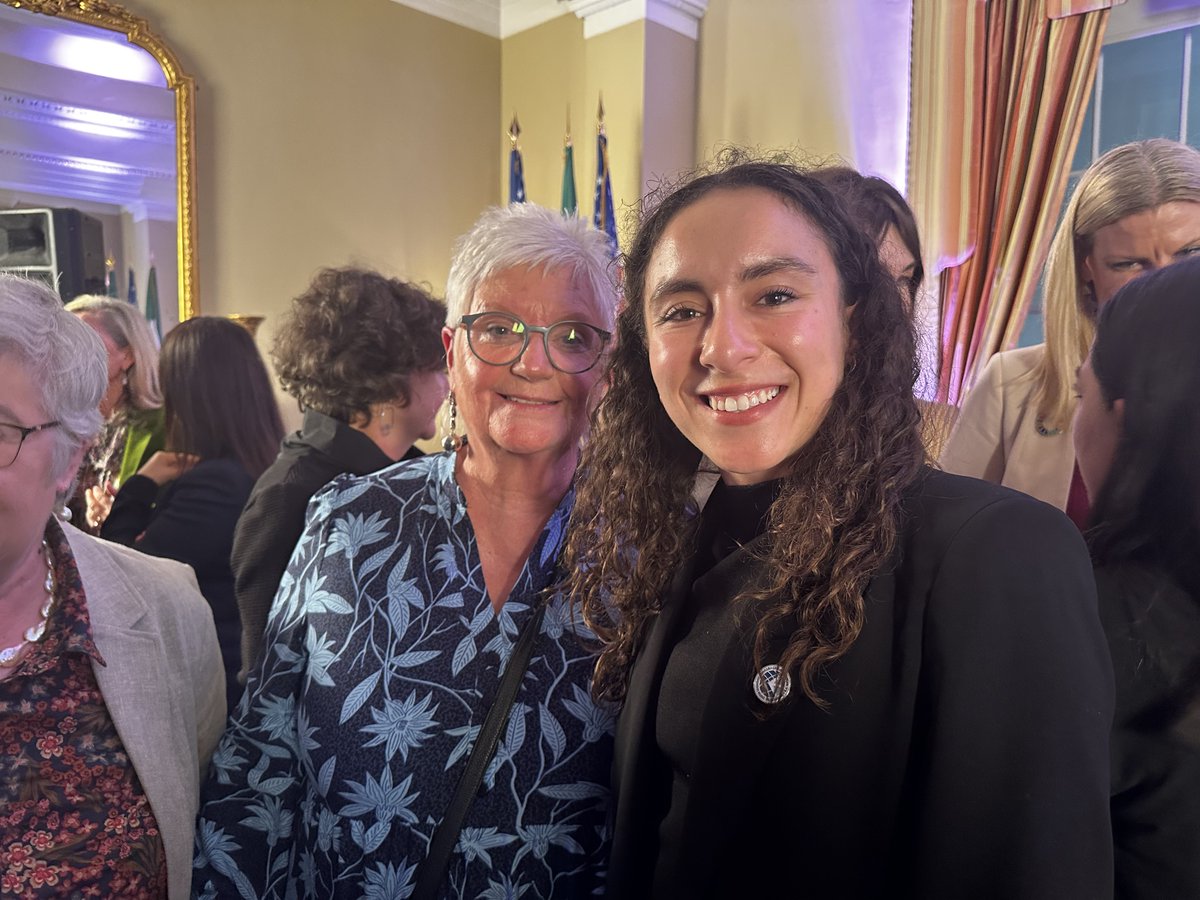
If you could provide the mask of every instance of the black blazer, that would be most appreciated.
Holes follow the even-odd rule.
[[[228,707],[232,712],[242,691],[236,677],[240,664],[240,626],[229,559],[235,525],[255,480],[238,462],[227,459],[202,460],[183,475],[159,488],[151,479],[137,474],[128,479],[118,492],[109,515],[101,529],[100,537],[135,548],[147,554],[181,561],[193,567],[200,590],[212,608],[225,670]]]
[[[866,593],[866,623],[850,652],[828,668],[820,687],[831,708],[823,712],[798,692],[763,720],[764,705],[753,697],[748,621],[733,629],[724,649],[709,656],[716,671],[692,671],[700,725],[696,736],[655,733],[680,717],[659,716],[657,697],[673,645],[704,635],[674,634],[683,603],[732,598],[760,569],[744,548],[692,583],[689,565],[682,568],[637,657],[618,727],[614,768],[616,815],[608,894],[613,897],[1000,898],[1104,898],[1112,894],[1112,853],[1108,809],[1108,734],[1113,710],[1113,685],[1087,552],[1075,527],[1058,511],[1024,495],[971,479],[929,471],[906,502],[908,517],[894,570],[874,577]],[[658,741],[695,740],[695,764],[675,802],[687,804],[673,834],[658,834],[672,779]],[[660,841],[672,848],[672,864],[652,890]],[[771,642],[774,659],[787,640],[782,632]]]
[[[1112,741],[1112,813],[1116,858],[1116,896],[1152,900],[1193,900],[1200,897],[1200,598],[1186,592],[1162,570],[1129,562],[1096,569],[1102,619],[1114,663],[1117,702]]]
[[[394,463],[369,437],[338,420],[311,409],[305,414],[301,430],[284,437],[279,454],[254,485],[234,533],[231,561],[242,628],[242,681],[263,653],[263,636],[270,607],[295,546],[303,531],[307,506],[313,494],[343,472],[364,476]],[[408,459],[424,455],[414,446],[403,458]]]

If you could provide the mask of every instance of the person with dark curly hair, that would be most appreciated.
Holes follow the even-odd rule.
[[[607,388],[582,457],[564,561],[566,588],[604,644],[593,682],[599,697],[621,702],[614,763],[615,826],[606,893],[614,897],[1079,898],[1112,894],[1112,856],[1108,808],[1108,735],[1113,709],[1112,675],[1083,538],[1062,513],[1018,493],[925,467],[912,388],[916,372],[913,328],[875,246],[822,184],[801,168],[732,158],[648,201],[624,267],[626,305],[619,317]],[[722,477],[700,512],[692,498],[702,455]]]
[[[270,356],[283,389],[296,398],[305,415],[301,429],[285,437],[278,456],[256,483],[235,531],[232,561],[242,628],[242,682],[262,653],[262,640],[268,613],[291,553],[303,530],[306,506],[315,492],[341,473],[367,475],[400,460],[422,455],[413,442],[436,436],[436,415],[449,390],[441,335],[446,309],[419,286],[366,269],[348,267],[322,269],[305,292],[297,297],[275,336]]]

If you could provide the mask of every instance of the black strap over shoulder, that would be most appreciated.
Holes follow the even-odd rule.
[[[520,633],[492,704],[485,718],[444,817],[431,838],[428,853],[418,868],[411,900],[434,900],[443,881],[450,857],[456,845],[468,812],[491,759],[494,755],[524,674],[527,669],[545,611],[544,605],[539,605]]]

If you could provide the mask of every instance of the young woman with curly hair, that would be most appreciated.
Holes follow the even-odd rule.
[[[313,494],[339,474],[367,475],[402,459],[422,455],[413,442],[435,437],[436,415],[448,392],[445,357],[440,336],[446,309],[420,287],[367,269],[347,267],[322,269],[305,292],[295,299],[274,340],[271,355],[281,386],[297,400],[305,416],[300,430],[286,437],[276,459],[257,481],[235,532],[232,559],[242,630],[242,681],[262,654],[262,640],[269,610],[295,544],[303,532],[305,511]]]
[[[617,810],[607,893],[624,898],[800,895],[818,897],[1094,897],[1112,891],[1107,795],[1112,684],[1087,553],[1078,533],[1062,514],[1021,494],[925,468],[912,387],[916,372],[912,326],[875,246],[823,184],[795,166],[734,160],[652,199],[625,262],[625,296],[608,383],[583,457],[566,556],[568,588],[605,644],[594,679],[600,696],[622,702],[614,769]],[[701,512],[692,497],[702,455],[722,474]]]

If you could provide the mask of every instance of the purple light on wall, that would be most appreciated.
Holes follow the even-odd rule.
[[[132,139],[138,137],[138,132],[133,129],[117,125],[94,121],[80,120],[68,120],[60,122],[61,127],[77,132],[99,136],[120,139]]]
[[[160,67],[150,54],[144,50],[124,43],[74,35],[56,35],[47,51],[48,61],[57,66],[89,74],[164,87],[166,83]]]
[[[910,91],[912,1],[908,0],[841,0],[837,8],[841,21],[841,40],[838,53],[839,72],[848,100],[846,113],[850,120],[853,145],[853,164],[863,172],[883,177],[904,193],[906,189]]]

